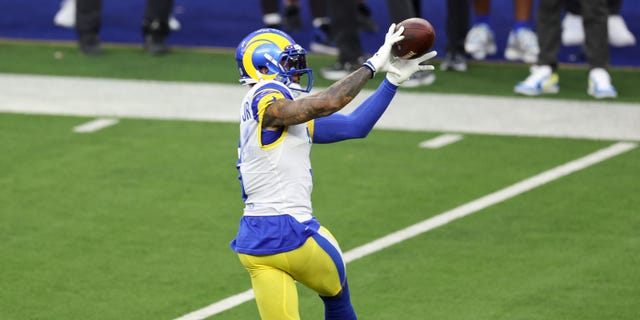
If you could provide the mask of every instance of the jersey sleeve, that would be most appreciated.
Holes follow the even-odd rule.
[[[397,91],[397,87],[389,82],[385,79],[373,94],[370,96],[350,114],[335,113],[325,117],[318,118],[314,121],[312,138],[314,143],[330,143],[350,139],[363,138],[367,136],[381,116],[386,110]]]
[[[254,119],[258,122],[258,128],[260,128],[258,137],[261,147],[266,148],[270,148],[283,138],[286,133],[286,128],[279,130],[270,130],[262,128],[262,122],[265,110],[278,99],[293,99],[289,91],[280,84],[275,82],[270,82],[265,84],[255,92],[251,102],[252,110],[254,115]]]
[[[256,91],[251,102],[254,115],[257,121],[261,123],[264,112],[267,107],[279,99],[293,99],[289,93],[286,89],[279,85],[275,83],[269,83],[264,85]]]

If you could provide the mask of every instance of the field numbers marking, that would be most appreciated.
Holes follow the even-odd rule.
[[[119,122],[117,119],[105,118],[99,118],[89,122],[79,125],[73,128],[73,131],[77,133],[91,133],[105,128],[116,124]]]
[[[419,144],[419,147],[424,148],[435,149],[440,148],[445,146],[456,142],[462,139],[464,137],[459,134],[444,134],[429,140],[424,141]]]
[[[538,174],[507,187],[435,216],[348,251],[344,253],[344,259],[346,263],[351,262],[426,232],[454,221],[538,187],[580,170],[636,148],[638,144],[625,142],[619,142],[590,154]],[[201,320],[212,316],[254,299],[253,291],[251,289],[229,297],[176,319],[177,320]]]

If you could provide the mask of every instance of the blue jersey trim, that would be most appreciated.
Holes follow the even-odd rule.
[[[258,255],[267,255],[285,252],[293,250],[303,245],[309,237],[314,235],[318,232],[320,225],[318,221],[314,218],[304,222],[299,222],[290,215],[279,215],[275,216],[243,216],[241,219],[239,229],[235,239],[230,242],[231,249],[239,253]]]
[[[274,82],[265,84],[256,92],[253,98],[251,105],[253,112],[255,121],[259,121],[258,110],[258,106],[261,100],[266,96],[273,93],[277,92],[282,94],[285,99],[293,100],[293,96],[286,89],[283,84]],[[263,146],[271,144],[278,140],[282,135],[284,131],[283,129],[275,130],[271,130],[260,128],[261,132],[262,141],[261,142]],[[275,98],[272,99],[275,101]]]
[[[263,146],[266,146],[271,144],[277,141],[282,135],[284,131],[283,127],[282,129],[276,130],[262,129],[262,133],[261,137],[262,141],[261,142]]]
[[[267,96],[273,93],[278,92],[282,92],[278,90],[267,89],[263,89],[261,88],[254,96],[251,105],[254,120],[257,122],[259,121],[258,106],[261,100],[262,100]],[[272,102],[275,101],[275,96],[272,100]]]

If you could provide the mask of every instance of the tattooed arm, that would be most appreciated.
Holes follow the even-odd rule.
[[[365,84],[377,72],[386,71],[399,72],[396,68],[390,65],[391,49],[393,44],[403,39],[404,26],[396,29],[396,24],[391,24],[385,36],[385,42],[372,57],[367,60],[364,65],[343,79],[335,83],[323,91],[295,101],[284,99],[277,100],[267,107],[264,112],[262,122],[263,129],[271,129],[276,130],[291,125],[303,123],[319,117],[330,115],[340,110],[350,102],[358,94]]]
[[[265,109],[263,119],[263,128],[268,129],[277,129],[286,126],[303,123],[316,118],[326,116],[336,112],[343,108],[358,94],[369,79],[371,79],[372,73],[368,68],[361,67],[343,79],[335,83],[326,89],[322,91],[298,100],[281,99],[277,100]]]

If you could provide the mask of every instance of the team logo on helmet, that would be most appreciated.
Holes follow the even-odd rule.
[[[306,56],[307,51],[295,42],[288,34],[276,29],[265,28],[256,31],[243,38],[236,51],[236,59],[240,76],[240,82],[246,85],[256,83],[261,80],[275,80],[283,83],[294,90],[309,92],[313,84],[313,71],[307,68]]]

